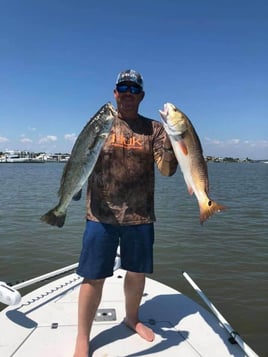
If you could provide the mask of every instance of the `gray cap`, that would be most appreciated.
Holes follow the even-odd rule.
[[[141,74],[134,70],[130,69],[129,69],[119,73],[117,77],[116,84],[117,86],[119,83],[126,82],[132,82],[143,88],[143,79],[141,75]]]

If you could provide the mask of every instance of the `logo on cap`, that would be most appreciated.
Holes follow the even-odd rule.
[[[135,83],[141,87],[142,89],[143,87],[143,79],[141,75],[141,74],[134,70],[131,69],[120,72],[119,74],[116,81],[116,85],[123,82],[131,82]]]

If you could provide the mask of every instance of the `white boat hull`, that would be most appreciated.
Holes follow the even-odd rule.
[[[90,356],[99,357],[116,357],[159,356],[164,357],[180,356],[184,357],[199,356],[214,357],[239,356],[246,356],[238,344],[231,344],[228,340],[230,336],[217,320],[215,316],[189,298],[173,289],[151,279],[146,279],[145,290],[140,310],[140,319],[154,330],[156,339],[152,342],[147,342],[123,324],[124,312],[123,279],[126,272],[120,269],[115,272],[113,277],[109,278],[105,282],[102,301],[92,328]],[[73,273],[43,286],[24,296],[19,305],[7,307],[0,314],[0,324],[1,328],[0,341],[0,357],[6,357],[12,356],[19,357],[72,357],[75,342],[77,327],[77,312],[79,287],[82,279],[77,274]]]

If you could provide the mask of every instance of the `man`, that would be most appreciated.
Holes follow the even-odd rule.
[[[126,315],[124,321],[127,326],[135,331],[143,338],[148,341],[153,341],[154,337],[153,331],[139,321],[138,312],[145,284],[145,274],[153,272],[153,253],[154,231],[153,223],[155,219],[154,208],[154,163],[163,175],[170,176],[176,172],[177,162],[169,140],[160,122],[143,117],[138,112],[139,106],[145,95],[143,88],[143,78],[139,73],[133,70],[127,70],[120,73],[117,78],[114,94],[118,114],[92,174],[89,179],[87,193],[87,222],[83,240],[83,245],[77,273],[85,278],[80,288],[78,312],[78,332],[74,357],[87,357],[89,348],[89,337],[92,324],[100,301],[105,278],[112,275],[114,262],[118,245],[120,245],[121,267],[127,271],[124,282],[125,302]]]

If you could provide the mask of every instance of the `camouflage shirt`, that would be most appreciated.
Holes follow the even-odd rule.
[[[164,150],[163,144],[166,139],[166,134],[161,123],[154,120],[139,116],[138,119],[128,122],[115,117],[113,126],[99,157],[93,172],[88,181],[87,198],[87,219],[112,224],[131,225],[155,222],[154,201],[154,166],[155,162],[162,175],[171,176],[176,171],[177,163],[174,153]]]

